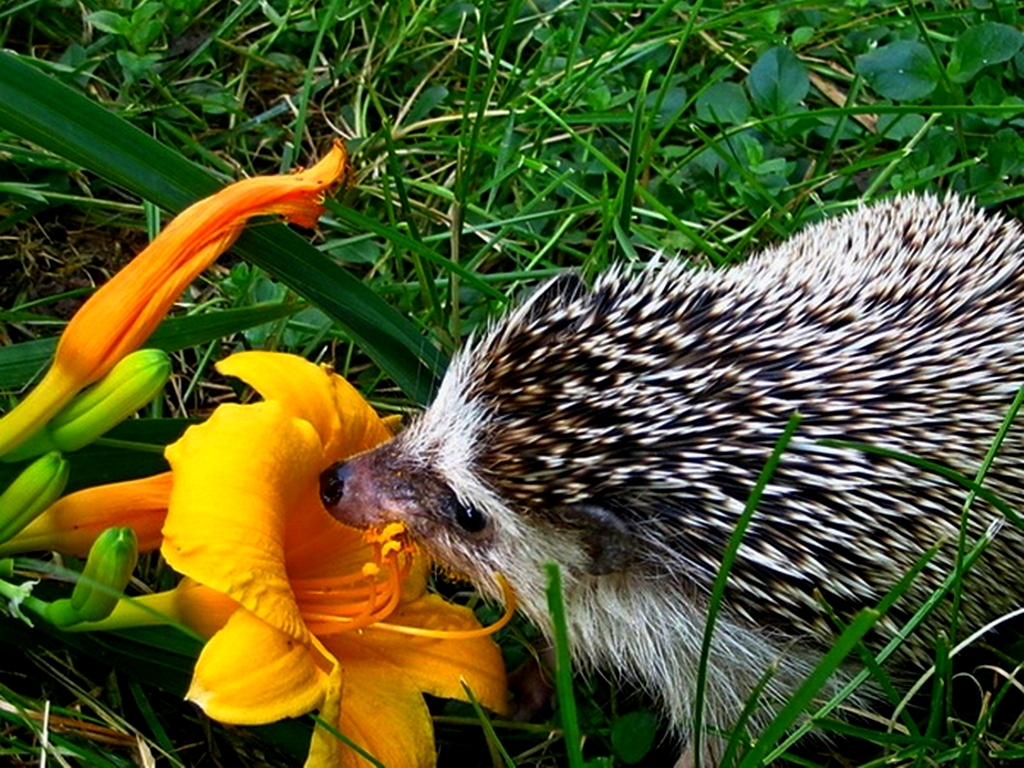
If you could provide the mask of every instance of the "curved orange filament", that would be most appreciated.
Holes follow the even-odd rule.
[[[517,600],[514,591],[502,575],[498,573],[497,578],[501,587],[506,608],[504,613],[500,619],[489,626],[471,630],[440,630],[402,625],[391,624],[381,621],[373,624],[373,629],[392,632],[412,636],[448,640],[468,640],[490,635],[498,631],[507,625],[514,615],[517,607]],[[348,621],[343,617],[334,617],[335,621],[343,622]]]
[[[320,601],[329,612],[321,613],[302,611],[307,624],[313,632],[320,634],[329,634],[360,629],[378,624],[396,609],[401,597],[401,584],[400,569],[390,566],[387,570],[387,580],[383,582],[375,580],[369,584],[366,600],[359,601],[359,611],[353,615],[349,615],[354,603],[347,603],[334,598]]]
[[[413,636],[440,639],[473,639],[490,635],[507,625],[517,608],[516,596],[505,578],[499,574],[497,578],[501,587],[506,608],[502,617],[491,626],[468,630],[442,630],[391,624],[384,621],[398,606],[401,599],[403,579],[412,572],[413,560],[410,554],[414,546],[404,539],[404,526],[394,522],[378,530],[366,531],[364,538],[373,548],[372,561],[366,563],[360,571],[332,577],[292,581],[292,586],[300,603],[304,606],[302,613],[308,627],[314,634],[325,635],[364,629],[368,627]]]
[[[392,523],[380,530],[366,532],[364,538],[372,548],[372,558],[360,570],[331,578],[318,578],[293,583],[297,598],[303,605],[320,609],[302,611],[307,624],[314,633],[329,634],[362,629],[380,622],[395,611],[400,601],[402,580],[412,571],[411,545],[403,539],[404,526]]]

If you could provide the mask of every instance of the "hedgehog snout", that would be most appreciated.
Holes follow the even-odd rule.
[[[334,464],[320,474],[320,496],[325,509],[336,519],[345,524],[361,528],[375,527],[391,522],[407,522],[409,518],[424,513],[413,489],[402,473],[393,471],[382,465],[381,458],[373,451]]]

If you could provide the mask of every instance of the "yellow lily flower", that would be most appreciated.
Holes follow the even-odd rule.
[[[239,181],[185,209],[164,229],[156,239],[89,299],[71,319],[58,344],[53,363],[43,379],[18,406],[0,420],[0,457],[17,447],[62,408],[82,388],[104,376],[120,360],[146,340],[188,284],[235,241],[249,217],[273,213],[306,227],[313,227],[322,211],[323,197],[350,173],[344,144],[336,141],[332,150],[312,168],[287,176],[264,176]]]
[[[435,755],[431,722],[422,694],[464,699],[463,680],[482,704],[497,712],[506,709],[505,675],[499,650],[469,611],[426,592],[427,562],[393,530],[371,536],[342,526],[327,514],[319,500],[319,475],[329,464],[370,448],[391,436],[383,421],[345,380],[300,358],[280,353],[246,352],[219,363],[219,372],[243,379],[266,399],[251,405],[221,405],[206,423],[191,428],[166,451],[173,477],[161,551],[170,565],[187,577],[174,591],[122,602],[108,619],[85,628],[100,629],[154,623],[148,607],[209,637],[197,663],[188,696],[215,719],[236,724],[260,724],[319,710],[321,718],[389,767],[434,765]],[[356,752],[320,726],[316,727],[307,766],[365,766]]]
[[[173,472],[150,478],[87,489],[60,500],[0,548],[0,556],[46,548],[84,556],[101,533],[112,526],[130,526],[142,551],[159,546],[166,560],[186,578],[172,591],[119,602],[109,618],[74,625],[76,631],[177,622],[209,638],[198,660],[188,696],[214,718],[230,723],[258,724],[319,710],[322,719],[389,766],[423,766],[435,763],[432,728],[423,693],[464,699],[464,681],[483,705],[500,712],[506,708],[505,676],[499,651],[470,611],[426,593],[427,561],[394,529],[371,535],[345,528],[327,514],[319,500],[319,473],[328,466],[391,437],[386,425],[345,381],[295,356],[246,352],[224,361],[218,368],[251,384],[266,400],[250,405],[225,405],[166,450]],[[101,378],[147,338],[188,283],[233,242],[250,216],[274,213],[311,228],[322,210],[322,198],[349,170],[343,145],[339,144],[315,167],[291,176],[256,178],[236,183],[181,213],[140,255],[93,295],[68,324],[46,377],[20,404],[0,421],[0,456],[10,453],[44,425],[85,386]],[[316,727],[307,766],[364,765],[357,752],[323,728]]]

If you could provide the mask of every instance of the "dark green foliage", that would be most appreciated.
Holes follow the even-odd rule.
[[[880,96],[897,101],[910,101],[923,98],[931,94],[939,84],[940,72],[927,46],[915,40],[900,40],[867,52],[856,59],[856,70]]]
[[[775,115],[785,115],[794,111],[803,101],[809,90],[809,81],[806,68],[791,50],[784,46],[776,46],[765,52],[752,66],[748,75],[747,83],[755,104],[767,113]]]
[[[658,716],[649,711],[639,710],[630,712],[614,721],[611,728],[610,739],[614,753],[624,764],[631,765],[637,763],[649,754],[656,738],[658,726]]]

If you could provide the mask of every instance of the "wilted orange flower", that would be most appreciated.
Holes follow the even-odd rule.
[[[151,244],[101,288],[75,314],[60,339],[53,363],[43,379],[20,404],[0,420],[0,457],[23,442],[67,403],[80,389],[104,376],[120,359],[140,346],[149,336],[188,284],[235,241],[249,217],[273,213],[306,227],[313,227],[322,211],[323,197],[349,173],[348,156],[342,143],[337,141],[331,151],[313,167],[293,175],[263,176],[239,181],[192,205],[176,217]]]

